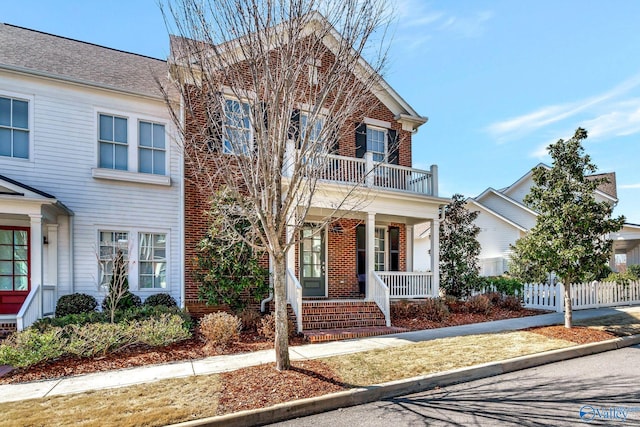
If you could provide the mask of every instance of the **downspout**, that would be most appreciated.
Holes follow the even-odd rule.
[[[70,287],[70,291],[72,294],[75,293],[75,283],[74,254],[74,249],[75,245],[74,238],[74,215],[68,215],[69,229],[69,271]]]

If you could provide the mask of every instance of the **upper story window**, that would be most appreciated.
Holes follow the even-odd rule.
[[[300,131],[301,137],[303,141],[308,138],[309,143],[316,143],[320,138],[324,122],[323,118],[316,118],[315,123],[309,123],[310,121],[309,114],[305,113],[300,113]]]
[[[373,160],[377,162],[384,162],[387,156],[386,138],[386,130],[371,127],[367,127],[367,151],[372,152],[373,156]]]
[[[166,154],[165,135],[165,125],[143,121],[140,121],[139,124],[139,172],[154,174],[165,175]]]
[[[29,156],[29,132],[28,109],[28,102],[26,101],[12,98],[0,97],[0,156],[5,156],[10,157],[27,159]]]
[[[109,169],[128,170],[127,118],[103,114],[99,114],[99,167]]]
[[[248,153],[251,145],[252,136],[250,120],[250,107],[248,103],[232,99],[225,99],[224,110],[224,131],[223,152],[230,154],[244,154]]]

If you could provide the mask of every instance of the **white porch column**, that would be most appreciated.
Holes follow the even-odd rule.
[[[439,219],[433,219],[431,226],[431,235],[430,244],[431,242],[430,252],[433,289],[433,293],[434,297],[439,297],[439,227],[440,223]]]
[[[296,245],[292,245],[287,252],[286,264],[287,269],[291,269],[298,278],[298,272],[295,271],[296,253]],[[287,242],[290,242],[296,240],[296,236],[294,236],[296,218],[296,213],[294,212],[291,217],[289,225],[287,225]]]
[[[47,285],[58,285],[58,224],[47,224],[47,237],[48,241],[47,250],[47,264],[46,279]]]
[[[406,272],[413,272],[414,250],[414,225],[406,225]]]
[[[365,158],[366,170],[367,176],[366,174],[365,185],[368,187],[373,187],[374,183],[375,174],[374,170],[373,153],[367,150],[364,157]]]
[[[375,253],[374,249],[375,245],[375,213],[367,213],[366,227],[366,273],[367,271],[366,280],[366,293],[365,298],[370,301],[372,296],[373,276],[373,272],[375,268]]]
[[[31,289],[37,287],[41,287],[43,280],[42,255],[43,247],[42,218],[42,214],[29,214],[30,220],[30,275]],[[42,289],[40,289],[38,306],[39,304],[38,315],[41,319],[43,311],[43,294]]]

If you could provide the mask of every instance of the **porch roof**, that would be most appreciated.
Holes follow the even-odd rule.
[[[73,212],[61,202],[57,200],[55,196],[35,188],[3,175],[0,175],[0,200],[3,199],[17,201],[26,201],[44,204],[51,205],[57,208],[67,215],[73,215]]]

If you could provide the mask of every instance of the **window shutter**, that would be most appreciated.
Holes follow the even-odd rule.
[[[224,127],[223,123],[224,107],[224,99],[221,92],[214,92],[205,97],[205,101],[206,105],[204,106],[207,118],[207,124],[206,141],[209,151],[214,152],[221,151]]]
[[[399,142],[397,136],[397,131],[393,129],[387,129],[387,142],[389,153],[389,158],[388,162],[391,164],[399,165]]]
[[[300,149],[300,110],[295,109],[292,111],[288,135],[289,133],[289,139],[294,141],[296,145],[296,148]]]
[[[356,158],[363,158],[367,150],[367,131],[366,124],[360,123],[356,128],[355,134],[356,150]]]
[[[393,226],[389,226],[389,271],[400,271],[400,231],[399,227]]]

